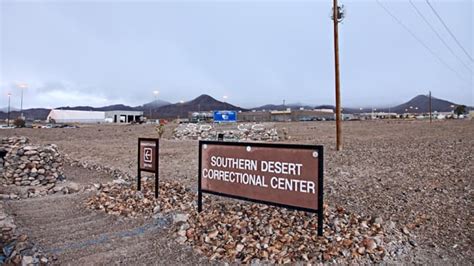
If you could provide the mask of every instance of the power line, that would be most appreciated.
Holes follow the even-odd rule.
[[[454,35],[447,25],[443,20],[441,17],[428,0],[426,0],[426,2],[430,7],[431,9],[435,14],[441,22],[445,28],[458,45],[463,51],[466,55],[471,61],[471,62],[474,61],[473,59],[466,50],[460,43]]]
[[[464,61],[455,53],[442,37],[432,25],[426,18],[423,14],[416,6],[413,2],[412,0],[409,0],[410,3],[415,10],[418,14],[430,28],[436,35],[438,38],[445,46],[451,53],[454,56],[465,66],[468,71],[472,74],[472,71],[470,67],[466,65]]]
[[[399,24],[414,38],[430,53],[435,57],[437,58],[439,62],[454,73],[462,80],[468,83],[468,84],[472,84],[469,81],[465,80],[463,76],[458,72],[447,64],[444,60],[431,50],[414,32],[399,19],[378,0],[376,0],[376,2]]]

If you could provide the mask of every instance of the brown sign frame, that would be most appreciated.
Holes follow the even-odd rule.
[[[137,170],[138,174],[137,175],[137,190],[140,191],[141,189],[141,171],[145,172],[154,173],[155,175],[155,198],[158,198],[159,188],[159,139],[151,138],[139,138],[138,141],[138,145]],[[142,152],[141,145],[142,142],[153,142],[155,145],[155,158],[154,165],[155,171],[146,168],[142,168],[141,165]]]
[[[235,142],[213,141],[199,141],[199,157],[198,166],[199,170],[198,179],[198,212],[202,212],[202,194],[205,193],[247,201],[261,204],[265,204],[290,209],[309,212],[313,213],[317,213],[318,219],[318,226],[317,230],[320,237],[323,233],[323,197],[324,153],[324,147],[320,145],[283,144],[265,143]],[[308,208],[284,204],[268,201],[233,195],[211,190],[202,189],[202,163],[203,145],[232,146],[244,146],[282,149],[289,149],[310,150],[318,152],[318,181],[318,187],[317,196],[314,200],[317,201],[317,209]]]

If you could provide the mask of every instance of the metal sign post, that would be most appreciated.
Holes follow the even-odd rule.
[[[202,212],[202,194],[205,193],[280,207],[314,213],[318,213],[318,236],[323,234],[323,146],[317,145],[304,145],[257,143],[228,142],[210,141],[199,141],[198,204],[198,211]]]
[[[155,198],[158,198],[159,188],[159,139],[147,138],[138,138],[138,155],[137,162],[138,166],[137,168],[138,172],[137,179],[137,190],[140,191],[141,189],[141,171],[153,173],[155,174]]]

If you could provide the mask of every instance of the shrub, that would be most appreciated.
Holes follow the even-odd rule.
[[[14,120],[13,124],[15,127],[20,128],[25,127],[25,120],[21,118],[18,118]]]

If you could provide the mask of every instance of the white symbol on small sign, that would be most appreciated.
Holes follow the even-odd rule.
[[[152,148],[144,148],[144,162],[147,163],[152,163]]]

